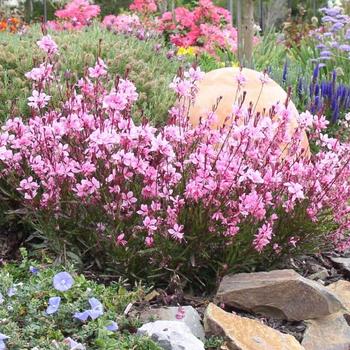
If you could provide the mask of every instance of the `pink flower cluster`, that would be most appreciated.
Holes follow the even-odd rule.
[[[135,14],[130,15],[122,14],[117,16],[113,15],[109,15],[104,18],[102,22],[102,26],[117,33],[128,34],[138,34],[139,32],[144,30],[143,25],[139,17]]]
[[[291,136],[288,131],[288,124],[291,113],[288,107],[278,104],[266,115],[255,114],[252,110],[234,105],[225,125],[219,130],[211,127],[216,117],[214,112],[209,112],[196,127],[190,125],[188,119],[188,107],[197,92],[196,82],[204,75],[198,68],[192,68],[182,76],[174,78],[171,87],[177,94],[178,102],[170,111],[169,121],[166,126],[156,129],[145,119],[139,126],[134,123],[131,116],[132,107],[138,96],[135,86],[127,79],[109,77],[107,65],[100,59],[66,94],[59,109],[52,108],[49,101],[35,104],[30,119],[15,118],[7,120],[0,134],[0,179],[9,183],[21,194],[28,213],[54,221],[53,227],[60,227],[66,220],[83,229],[83,233],[91,238],[94,234],[121,249],[139,249],[140,245],[162,247],[164,242],[187,245],[196,242],[211,256],[210,249],[228,249],[244,234],[250,239],[250,244],[258,253],[268,248],[277,252],[305,243],[309,236],[303,236],[302,227],[294,227],[285,235],[279,235],[279,226],[285,217],[296,219],[301,216],[309,223],[323,223],[324,217],[332,220],[332,230],[327,237],[338,247],[344,249],[350,246],[347,236],[350,225],[350,146],[321,133],[327,124],[323,117],[314,116],[307,112],[301,114],[296,132]],[[38,98],[59,82],[43,73],[33,80],[34,88],[33,97]],[[300,145],[304,129],[311,132],[320,149],[319,153],[306,158]],[[208,238],[211,243],[203,247]]]
[[[183,7],[177,7],[174,12],[174,16],[171,12],[164,13],[160,19],[160,30],[170,37],[170,41],[178,47],[183,47],[196,46],[201,47],[203,51],[213,54],[219,48],[225,48],[231,51],[237,51],[237,30],[230,25],[230,12],[223,8],[215,6],[210,0],[200,0],[198,6],[191,11]]]
[[[129,6],[130,10],[141,13],[142,14],[147,15],[151,13],[157,12],[157,0],[134,0],[132,4]]]
[[[61,20],[55,21],[49,21],[47,24],[50,29],[57,30],[69,30],[80,29],[90,24],[93,18],[99,15],[100,11],[100,7],[97,5],[91,5],[88,0],[73,0],[67,4],[64,9],[56,10],[55,15]]]

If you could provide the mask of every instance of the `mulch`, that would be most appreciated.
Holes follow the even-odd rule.
[[[20,253],[19,249],[22,245],[25,239],[24,235],[17,232],[18,231],[13,231],[5,229],[0,229],[0,263],[8,262],[13,261],[18,261],[20,258]]]

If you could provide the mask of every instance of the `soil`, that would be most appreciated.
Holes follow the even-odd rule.
[[[1,229],[0,232],[0,265],[4,262],[15,261],[20,259],[20,254],[19,249],[23,243],[25,239],[24,235],[18,233],[18,231],[14,231],[5,229]]]

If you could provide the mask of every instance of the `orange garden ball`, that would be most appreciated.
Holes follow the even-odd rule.
[[[227,116],[232,113],[232,107],[235,102],[235,98],[237,94],[238,83],[236,77],[240,72],[240,68],[232,68],[222,68],[206,73],[204,77],[197,85],[199,89],[195,101],[190,110],[190,120],[193,125],[197,125],[200,117],[204,116],[216,106],[219,98],[221,98],[216,110],[217,120],[215,126],[219,127],[223,125]],[[255,108],[255,112],[267,113],[274,104],[279,103],[284,104],[287,98],[287,93],[281,86],[271,79],[262,86],[261,73],[247,68],[243,68],[241,74],[246,80],[244,85],[240,90],[238,96],[242,96],[244,90],[246,94],[243,106],[249,107],[250,101]],[[298,124],[297,119],[299,113],[291,100],[288,105],[292,110],[292,117],[290,121],[289,128],[290,135],[292,135]],[[301,147],[304,151],[304,155],[309,155],[310,151],[308,139],[304,131]]]

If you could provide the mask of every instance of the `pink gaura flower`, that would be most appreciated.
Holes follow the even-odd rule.
[[[143,224],[148,231],[149,232],[151,233],[157,230],[157,220],[148,216],[147,215],[143,221]]]
[[[239,74],[238,72],[235,78],[237,83],[239,87],[244,87],[245,83],[246,85],[247,80],[241,71],[239,71]]]
[[[119,246],[123,246],[127,245],[127,241],[125,239],[125,235],[126,234],[123,233],[119,234],[116,238],[116,244]]]
[[[289,243],[290,245],[294,247],[296,247],[296,246],[300,239],[297,237],[292,236],[291,238],[290,236]]]
[[[90,79],[91,78],[98,78],[106,75],[107,73],[107,67],[103,60],[99,58],[98,58],[97,62],[95,66],[88,69]]]
[[[264,72],[260,74],[259,79],[261,81],[262,85],[268,84],[271,80],[268,75],[267,72]]]
[[[52,78],[51,75],[53,67],[52,64],[46,64],[44,63],[39,66],[40,67],[34,68],[29,72],[25,73],[25,75],[27,78],[36,82],[44,81],[48,79]]]
[[[127,192],[129,193],[122,193],[122,197],[123,201],[122,203],[122,207],[127,208],[131,206],[137,202],[137,199],[134,195],[132,191]]]
[[[21,180],[17,189],[19,191],[23,193],[24,193],[24,198],[28,200],[32,200],[37,195],[37,191],[39,188],[39,187],[38,183],[34,181],[32,176],[31,176],[26,179]]]
[[[93,177],[91,180],[85,179],[81,180],[81,182],[77,184],[73,191],[76,192],[77,196],[83,198],[87,197],[96,193],[100,187],[100,183],[97,179]]]
[[[42,92],[38,92],[37,90],[33,90],[32,94],[33,95],[28,98],[28,105],[33,108],[37,109],[41,109],[45,107],[48,103],[49,102],[51,97]]]
[[[259,228],[258,232],[255,237],[253,244],[254,248],[259,252],[262,252],[265,247],[270,243],[272,236],[273,232],[272,231],[272,227],[270,223],[266,223],[260,228]]]
[[[145,245],[150,248],[151,247],[154,245],[154,238],[151,236],[147,236],[145,239]]]
[[[291,182],[286,182],[284,185],[288,188],[288,192],[293,195],[292,196],[293,200],[298,199],[305,199],[304,193],[303,190],[303,186],[297,183]]]
[[[125,109],[128,103],[128,101],[125,94],[120,94],[113,92],[112,93],[104,97],[103,103],[103,107],[105,108],[109,108],[113,110],[116,110],[121,111]]]
[[[52,55],[56,54],[58,51],[58,47],[57,45],[51,37],[50,35],[45,35],[41,40],[37,41],[37,44],[39,47],[40,48],[47,53],[47,54]]]
[[[179,241],[183,240],[184,234],[183,230],[184,226],[182,225],[175,224],[172,229],[168,229],[168,231],[172,238]]]

